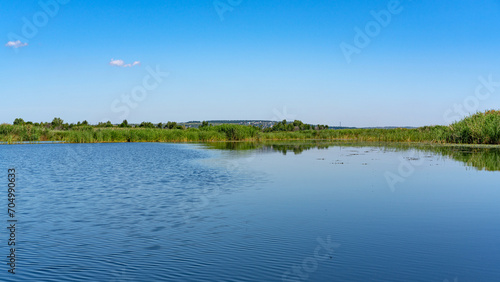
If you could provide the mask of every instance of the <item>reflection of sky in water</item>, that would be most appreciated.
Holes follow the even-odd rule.
[[[319,239],[328,237],[340,245],[328,259],[319,261],[316,270],[307,273],[310,281],[441,281],[458,277],[459,281],[499,281],[500,243],[498,192],[499,172],[475,170],[455,159],[464,158],[458,151],[348,145],[292,151],[279,146],[246,148],[251,150],[207,150],[201,145],[145,143],[126,144],[69,144],[0,146],[0,166],[3,171],[14,165],[18,171],[19,255],[19,279],[26,281],[60,281],[65,279],[107,281],[280,281],[283,274],[313,255]],[[495,159],[495,153],[471,150],[469,160]],[[385,177],[388,171],[402,178],[392,190]],[[413,169],[400,174],[401,163],[410,164]],[[0,252],[7,254],[7,247],[2,245]]]

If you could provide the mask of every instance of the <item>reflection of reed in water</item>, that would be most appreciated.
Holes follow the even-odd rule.
[[[465,163],[466,165],[474,167],[479,170],[494,171],[500,171],[500,149],[474,148],[468,148],[464,150],[462,147],[458,149],[439,152],[440,154],[449,156],[454,159]]]
[[[495,147],[481,146],[477,146],[445,145],[406,145],[400,144],[398,150],[404,150],[415,149],[426,152],[432,153],[437,155],[446,156],[458,161],[465,163],[468,166],[473,167],[479,170],[494,171],[500,171],[500,148],[496,146]]]
[[[453,159],[464,163],[479,170],[494,171],[500,171],[500,147],[494,146],[455,145],[440,145],[397,143],[336,142],[332,142],[316,140],[304,142],[297,141],[279,142],[223,142],[208,144],[205,146],[212,149],[229,150],[256,150],[262,153],[267,152],[279,152],[285,155],[290,152],[296,154],[300,154],[304,151],[315,149],[327,149],[330,147],[379,147],[391,151],[400,151],[417,150],[443,156],[449,157]]]

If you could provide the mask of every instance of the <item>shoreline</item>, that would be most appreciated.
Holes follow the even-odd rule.
[[[64,124],[61,119],[55,118],[52,123],[34,124],[25,123],[22,119],[16,119],[13,125],[7,124],[0,125],[0,144],[51,142],[78,143],[104,143],[149,142],[196,143],[227,142],[306,141],[318,140],[331,141],[380,142],[476,145],[500,145],[500,111],[491,110],[483,113],[477,113],[452,124],[448,126],[437,125],[414,128],[397,128],[383,129],[379,128],[353,129],[328,129],[327,125],[312,127],[297,120],[292,123],[278,122],[271,128],[264,128],[251,125],[240,125],[232,124],[210,125],[205,121],[199,128],[186,128],[170,122],[165,126],[159,123],[156,127],[151,123],[144,122],[138,127],[131,127],[124,123],[118,127],[108,123],[95,126],[86,124]]]
[[[0,145],[43,145],[66,144],[113,144],[136,143],[150,143],[185,144],[198,144],[205,145],[231,143],[249,143],[262,145],[266,145],[266,143],[287,145],[286,143],[298,144],[312,142],[332,144],[338,143],[341,144],[352,143],[357,145],[364,144],[368,146],[377,144],[378,145],[405,145],[418,147],[419,146],[444,147],[457,147],[480,148],[496,148],[500,149],[500,144],[481,144],[459,143],[434,142],[428,141],[383,141],[367,140],[345,139],[265,139],[263,140],[228,140],[206,141],[190,141],[180,140],[158,141],[107,141],[85,142],[50,141],[19,141],[9,142],[1,141]]]

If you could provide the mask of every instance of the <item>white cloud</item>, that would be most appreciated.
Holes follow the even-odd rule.
[[[28,43],[24,43],[19,40],[15,41],[10,41],[5,44],[5,46],[14,48],[18,48],[23,47],[28,45]]]
[[[124,65],[124,61],[122,60],[117,60],[111,59],[110,63],[109,64],[113,66],[122,66]]]
[[[109,64],[113,66],[122,67],[130,67],[138,65],[140,65],[140,61],[134,61],[131,65],[130,63],[126,64],[125,63],[123,60],[117,60],[111,59],[110,63]]]

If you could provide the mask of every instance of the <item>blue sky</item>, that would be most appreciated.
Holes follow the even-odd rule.
[[[298,119],[311,123],[352,126],[414,126],[444,124],[466,112],[500,107],[500,1],[387,1],[254,1],[242,0],[126,1],[79,1],[75,0],[9,1],[0,1],[1,69],[0,83],[2,92],[0,122],[10,123],[17,117],[35,121],[48,121],[57,116],[69,122],[85,120],[96,123],[105,119],[119,124],[124,117],[130,122],[150,121],[155,122],[222,119]],[[479,76],[487,80],[490,75],[491,80],[489,92],[478,97],[475,91],[481,84]],[[357,28],[370,39],[366,46],[356,45]],[[343,42],[359,51],[350,55],[348,62],[341,46]],[[157,81],[151,75],[151,70],[162,73]],[[377,21],[372,13],[389,16]],[[38,30],[28,30],[31,24]]]

